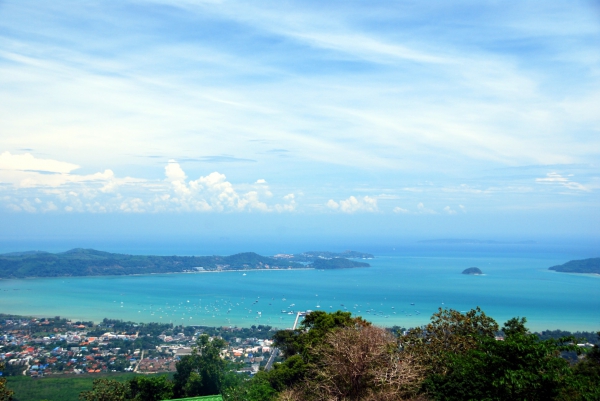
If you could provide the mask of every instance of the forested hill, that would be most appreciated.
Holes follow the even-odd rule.
[[[304,268],[304,265],[288,260],[283,260],[262,256],[252,252],[236,254],[229,256],[157,256],[121,254],[78,248],[63,253],[31,252],[0,254],[0,278],[52,277],[67,276],[87,276],[143,274],[200,271],[204,270],[211,271]]]
[[[327,270],[332,269],[341,269],[363,267],[371,267],[368,263],[353,261],[349,260],[345,258],[334,258],[330,259],[317,259],[312,262],[309,266],[319,269]]]
[[[554,270],[558,272],[573,273],[585,273],[600,274],[600,258],[591,258],[589,259],[577,260],[573,260],[561,265],[554,266],[549,268],[549,270]]]

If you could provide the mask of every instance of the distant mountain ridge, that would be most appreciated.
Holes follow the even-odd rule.
[[[291,269],[306,268],[307,264],[300,263],[292,258],[279,258],[262,256],[253,252],[248,252],[225,256],[170,256],[134,255],[113,253],[91,249],[76,248],[65,252],[57,253],[52,253],[40,251],[16,252],[0,254],[0,277],[5,279],[14,278],[43,277],[124,275],[163,273],[173,273],[207,271],[252,270],[261,269]],[[302,262],[309,262],[308,267],[319,268],[336,268],[357,267],[356,263],[343,258],[336,259],[337,263],[330,264],[329,267],[322,267],[313,264],[320,256],[315,256],[309,260],[302,256]],[[356,255],[351,250],[347,255]],[[342,259],[350,263],[343,262]]]
[[[449,239],[444,239],[422,240],[418,241],[418,243],[444,244],[479,244],[484,245],[489,244],[496,245],[494,244],[503,245],[516,245],[536,244],[536,242],[531,240],[523,241],[502,241],[488,240],[466,239],[457,239],[447,238]]]

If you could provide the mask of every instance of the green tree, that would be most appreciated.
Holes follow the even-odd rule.
[[[430,323],[423,327],[412,329],[406,335],[399,338],[399,342],[404,351],[411,355],[423,366],[428,370],[428,374],[443,374],[447,371],[448,355],[462,355],[477,347],[483,339],[494,339],[495,335],[499,328],[495,320],[485,314],[478,306],[464,314],[456,310],[439,308],[438,312],[433,314]]]
[[[243,380],[235,386],[228,387],[223,392],[224,399],[228,401],[274,401],[277,393],[271,386],[270,384],[260,373],[251,379],[247,379]]]
[[[128,399],[134,401],[158,401],[173,398],[173,382],[169,380],[167,375],[151,377],[138,376],[132,379],[128,383],[129,388],[128,391]]]
[[[541,341],[536,335],[529,333],[525,326],[526,318],[509,320],[503,328],[505,335],[504,341],[499,341],[490,336],[480,335],[474,346],[466,352],[457,353],[449,352],[442,353],[442,358],[446,361],[444,371],[432,374],[425,382],[424,388],[433,399],[450,401],[457,400],[526,400],[531,401],[560,399],[560,394],[573,383],[571,369],[567,361],[560,356],[561,351],[576,350],[571,338]]]
[[[283,363],[274,366],[272,370],[265,373],[263,377],[269,382],[272,388],[279,392],[304,380],[308,371],[308,364],[315,361],[317,357],[315,353],[311,353],[310,350],[322,343],[326,336],[333,331],[351,327],[366,327],[372,324],[359,317],[353,317],[350,312],[337,311],[332,313],[321,311],[315,311],[305,316],[298,329],[294,330],[284,330],[276,332],[273,337],[275,347],[279,348],[286,359]]]
[[[574,366],[573,371],[574,375],[573,384],[570,388],[564,390],[562,395],[564,400],[586,400],[584,401],[600,400],[600,348],[597,343],[586,355],[581,361]],[[600,341],[600,332],[597,332],[598,338]]]
[[[186,397],[218,394],[221,392],[223,379],[226,372],[227,363],[221,358],[220,353],[226,344],[224,340],[216,338],[212,338],[204,334],[199,337],[191,355],[184,356],[176,365],[177,371],[174,376],[174,396],[179,397]]]
[[[2,377],[1,379],[0,377],[0,401],[11,401],[13,396],[14,392],[10,390],[6,387],[6,379]],[[0,371],[3,371],[4,367],[4,363],[0,363]]]
[[[92,390],[80,393],[79,398],[83,401],[127,401],[128,384],[109,379],[94,379]]]

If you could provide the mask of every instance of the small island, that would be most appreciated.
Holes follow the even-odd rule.
[[[561,265],[553,266],[548,269],[553,270],[558,272],[569,273],[596,274],[600,274],[600,258],[588,258],[590,259],[576,260],[572,260]]]
[[[466,269],[462,272],[462,274],[469,275],[482,275],[483,273],[479,268],[475,267],[471,267]]]

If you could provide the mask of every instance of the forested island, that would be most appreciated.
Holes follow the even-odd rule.
[[[89,249],[76,248],[65,252],[55,253],[36,251],[0,254],[0,277],[5,279],[14,278],[43,277],[123,275],[212,271],[224,271],[270,269],[295,269],[302,268],[333,269],[359,267],[369,267],[367,263],[350,261],[347,257],[373,257],[373,255],[350,251],[341,253],[323,252],[309,252],[298,255],[277,255],[273,257],[262,256],[252,252],[241,253],[228,256],[164,256],[119,254]]]
[[[579,273],[596,274],[600,274],[600,258],[588,258],[590,259],[577,260],[573,260],[568,262],[561,265],[553,266],[548,269],[553,270],[558,272],[571,273]]]
[[[469,275],[482,275],[483,273],[479,268],[475,267],[471,267],[466,269],[462,272],[462,274]]]

